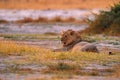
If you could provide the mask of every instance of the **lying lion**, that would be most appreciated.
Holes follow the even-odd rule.
[[[83,42],[79,33],[80,32],[74,31],[70,29],[71,30],[69,30],[62,32],[61,39],[61,43],[63,44],[63,48],[52,50],[55,52],[66,51],[70,51],[74,52],[79,51],[92,52],[100,53],[99,52],[97,48],[94,44],[86,42]]]

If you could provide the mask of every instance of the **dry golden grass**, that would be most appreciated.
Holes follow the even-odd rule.
[[[59,34],[50,32],[47,32],[43,34],[0,34],[0,38],[3,39],[16,40],[57,40],[61,39],[57,36],[59,36]]]
[[[32,46],[23,44],[19,44],[14,41],[10,41],[2,40],[0,42],[0,55],[27,55],[25,54],[30,55],[30,59],[34,61],[37,60],[35,61],[44,60],[67,60],[80,61],[84,61],[84,60],[89,62],[93,61],[91,62],[104,63],[108,63],[113,61],[115,62],[119,62],[120,60],[120,53],[117,53],[112,56],[108,55],[109,54],[99,53],[101,54],[86,52],[78,52],[74,53],[70,52],[52,52],[51,50],[42,48],[39,46]]]
[[[81,20],[77,20],[73,17],[70,17],[63,19],[59,16],[55,16],[57,17],[54,17],[50,19],[49,19],[46,17],[40,17],[36,19],[33,19],[29,17],[25,17],[24,19],[15,21],[13,22],[18,23],[28,23],[32,22],[35,23],[42,22],[53,23],[57,22],[68,23],[87,23],[86,19]]]
[[[81,20],[78,20],[73,17],[69,17],[65,18],[64,19],[59,16],[55,16],[57,17],[54,17],[50,19],[49,19],[46,17],[41,17],[34,19],[33,19],[29,17],[25,17],[24,19],[13,21],[13,23],[54,23],[58,22],[63,23],[71,23],[80,24],[84,23],[82,24],[87,23],[88,23],[87,19],[86,18]],[[10,21],[4,20],[0,20],[0,23],[7,23]]]
[[[23,23],[36,22],[48,22],[49,20],[48,19],[44,17],[40,17],[36,19],[33,19],[29,17],[25,17],[24,19],[15,21],[13,22],[18,23]]]
[[[34,72],[34,70],[28,68],[24,69],[25,68],[19,68],[19,65],[36,64],[38,64],[42,66],[46,66],[46,68],[41,70],[40,69],[40,72],[45,74],[46,73],[52,74],[53,73],[59,75],[63,74],[64,75],[65,75],[63,78],[58,78],[61,76],[55,77],[56,80],[61,79],[65,79],[69,77],[65,77],[66,75],[81,75],[96,76],[100,75],[99,73],[100,71],[96,69],[91,72],[82,72],[81,69],[85,66],[89,64],[108,65],[106,64],[112,63],[116,63],[120,62],[120,53],[117,53],[113,55],[103,54],[104,53],[97,54],[97,53],[79,52],[75,53],[69,52],[53,52],[50,50],[42,48],[38,46],[27,45],[23,44],[19,44],[14,41],[9,41],[1,40],[0,43],[0,57],[4,56],[2,55],[7,56],[11,55],[15,56],[15,55],[24,57],[24,58],[12,60],[9,61],[9,64],[15,64],[16,68],[10,67],[9,68],[10,72],[13,72],[26,73]],[[105,69],[104,72],[114,72],[115,69],[116,71],[117,72],[112,75],[116,75],[114,76],[119,77],[119,67],[117,71],[115,67],[114,71],[113,69]],[[37,70],[38,71],[39,73],[39,70]],[[9,72],[9,71],[5,71],[8,72]],[[38,79],[39,80],[39,77]],[[41,77],[40,79],[41,80]]]
[[[7,23],[9,21],[4,20],[0,20],[0,23]]]
[[[24,44],[20,44],[22,45],[15,43],[17,42],[12,41],[8,41],[0,40],[0,55],[19,55],[32,53],[36,53],[40,51],[40,47],[36,46],[29,46]]]
[[[12,0],[4,1],[6,0],[1,0],[0,4],[0,8],[16,9],[76,9],[74,8],[81,9],[86,9],[101,8],[108,8],[108,7],[116,2],[119,2],[120,0],[22,0],[18,2],[17,0]]]
[[[115,68],[115,72],[113,73],[113,77],[120,77],[120,64],[114,67]]]

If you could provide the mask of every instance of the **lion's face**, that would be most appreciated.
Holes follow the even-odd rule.
[[[70,29],[71,30],[64,31],[61,36],[61,41],[63,45],[63,47],[69,46],[70,45],[74,42],[79,39],[82,40],[79,33]]]

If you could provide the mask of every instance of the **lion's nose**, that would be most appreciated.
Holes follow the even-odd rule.
[[[66,44],[66,42],[63,43]]]

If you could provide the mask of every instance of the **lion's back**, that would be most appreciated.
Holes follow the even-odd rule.
[[[98,49],[97,48],[94,44],[86,42],[79,42],[79,43],[75,45],[72,49],[72,52],[76,52],[80,51],[85,52],[97,52],[98,54]]]

